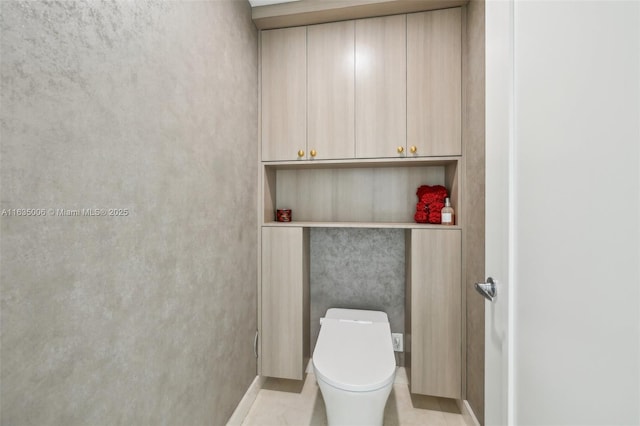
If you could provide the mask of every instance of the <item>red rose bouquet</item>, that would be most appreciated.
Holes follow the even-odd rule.
[[[416,206],[416,212],[413,219],[418,223],[424,223],[441,224],[441,211],[445,204],[445,200],[448,196],[446,187],[438,185],[431,186],[423,185],[418,188],[417,192],[418,202]]]

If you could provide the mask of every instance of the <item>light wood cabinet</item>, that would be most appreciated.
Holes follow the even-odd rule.
[[[300,380],[309,354],[309,227],[406,228],[407,361],[412,393],[460,399],[462,395],[462,226],[419,225],[414,223],[416,188],[423,184],[447,186],[459,224],[465,223],[461,190],[464,179],[461,137],[462,90],[461,86],[462,12],[459,8],[265,31],[261,32],[261,127],[262,161],[260,168],[262,216],[261,220],[260,347],[259,373],[264,376]],[[291,207],[294,223],[275,223],[274,210]]]
[[[265,376],[299,380],[303,378],[305,362],[309,357],[309,308],[308,275],[309,257],[308,230],[300,227],[282,228],[262,227],[262,249],[261,332],[260,336],[261,374]]]
[[[412,393],[460,399],[462,390],[461,363],[462,358],[461,317],[461,231],[453,229],[423,230],[414,229],[407,233],[408,242],[407,247],[411,251],[407,277],[407,293],[410,309],[410,385]]]
[[[460,7],[442,10],[410,14],[407,18],[407,145],[410,151],[408,155],[423,156],[432,156],[461,155],[461,95],[461,65],[462,49],[461,32],[462,20]],[[411,154],[411,147],[416,147],[416,152]]]
[[[356,56],[355,83],[356,87],[355,100],[356,158],[403,157],[406,144],[406,15],[395,15],[386,17],[358,20],[355,24],[355,48]],[[402,147],[403,153],[397,153],[397,147]]]
[[[297,27],[265,31],[261,32],[261,115],[262,161],[271,161],[294,160],[298,158],[298,151],[303,151],[306,157],[306,133],[307,129],[306,116],[306,27]]]
[[[462,11],[460,7],[433,11],[265,31],[261,32],[262,161],[387,158],[461,155],[462,83]]]
[[[307,32],[308,75],[307,88],[307,109],[308,113],[307,142],[309,153],[314,159],[328,159],[351,158],[355,157],[354,110],[354,95],[355,85],[354,74],[355,58],[354,53],[355,21],[345,21],[326,24],[309,26]]]

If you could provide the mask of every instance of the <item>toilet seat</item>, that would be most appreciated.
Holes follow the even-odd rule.
[[[373,391],[387,386],[394,380],[396,366],[391,337],[390,327],[386,316],[383,312],[359,311],[357,318],[352,315],[341,315],[341,309],[333,309],[328,311],[326,316],[323,320],[313,357],[314,370],[319,379],[336,388],[353,392],[364,392]]]

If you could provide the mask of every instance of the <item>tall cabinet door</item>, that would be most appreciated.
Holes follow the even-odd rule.
[[[411,14],[407,15],[407,146],[419,156],[436,156],[461,155],[461,24],[461,8],[448,9]]]
[[[262,31],[261,36],[261,61],[262,161],[294,160],[298,158],[298,151],[306,151],[306,27],[290,28]]]
[[[404,156],[406,141],[406,14],[386,17],[356,20],[356,30],[356,103],[356,157],[361,158],[371,158]],[[398,147],[402,147],[402,152],[397,152]]]
[[[410,380],[412,393],[461,399],[461,353],[462,349],[461,330],[461,230],[413,229],[410,234],[411,266],[410,279],[408,283],[411,301],[411,325]]]
[[[299,380],[303,378],[304,361],[309,355],[309,312],[308,267],[309,263],[308,248],[308,229],[297,227],[262,227],[262,276],[261,299],[261,332],[260,336],[261,348],[261,374],[265,376]]]
[[[354,74],[355,58],[354,49],[355,21],[340,22],[309,26],[307,36],[308,71],[307,92],[308,122],[307,147],[312,158],[323,159],[353,158],[355,154],[354,111],[354,92],[355,78]]]

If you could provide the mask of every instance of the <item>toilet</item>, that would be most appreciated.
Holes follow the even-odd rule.
[[[321,319],[321,328],[312,359],[315,376],[325,403],[328,422],[329,426],[350,425],[365,425],[370,426],[383,424],[384,409],[395,378],[396,365],[392,342],[390,327],[386,313],[377,311],[332,308],[327,311],[325,317]]]

